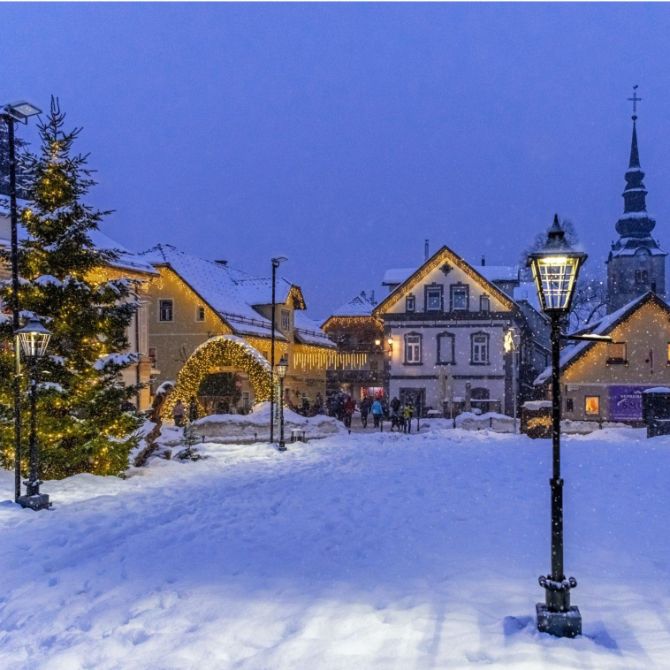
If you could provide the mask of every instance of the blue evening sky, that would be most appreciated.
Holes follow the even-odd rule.
[[[269,274],[270,258],[281,253],[289,257],[282,274],[303,286],[310,314],[321,318],[362,289],[377,285],[385,268],[419,265],[426,237],[433,251],[443,243],[473,262],[485,254],[488,264],[512,264],[537,232],[549,226],[554,212],[573,221],[590,258],[590,271],[601,271],[623,203],[622,193],[630,143],[632,84],[640,84],[639,139],[650,213],[658,219],[655,235],[670,250],[670,136],[666,119],[670,118],[670,6],[663,4],[103,4],[0,4],[0,102],[25,98],[46,109],[51,92],[58,95],[71,124],[85,127],[77,148],[90,154],[99,182],[89,201],[116,211],[103,226],[104,232],[134,251],[162,241],[208,258],[224,258],[249,272]]]

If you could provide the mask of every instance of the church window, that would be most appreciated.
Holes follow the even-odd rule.
[[[451,311],[468,311],[468,303],[469,293],[468,286],[464,285],[457,285],[450,285],[450,293]]]
[[[405,364],[421,364],[421,334],[411,333],[404,336],[405,347]]]
[[[405,304],[405,311],[409,313],[415,312],[416,306],[416,297],[412,294],[406,295]]]
[[[584,409],[587,416],[600,416],[600,396],[595,395],[593,396],[586,396],[584,400]]]

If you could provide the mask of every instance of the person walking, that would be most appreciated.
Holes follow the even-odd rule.
[[[383,431],[383,424],[382,420],[383,416],[383,409],[381,401],[379,399],[375,399],[371,406],[371,412],[373,416],[374,427],[377,428],[378,427]]]
[[[413,413],[413,407],[411,403],[407,402],[404,406],[403,410],[404,428],[404,432],[411,433],[411,424]]]
[[[173,409],[172,414],[175,426],[177,427],[181,427],[184,425],[185,409],[181,399],[178,399]]]
[[[363,399],[360,404],[360,409],[361,421],[363,428],[367,428],[368,415],[370,411],[371,403],[369,396],[366,395]]]
[[[350,434],[353,414],[355,410],[356,404],[351,396],[347,395],[346,399],[344,403],[344,414],[343,418],[344,424],[347,428]]]

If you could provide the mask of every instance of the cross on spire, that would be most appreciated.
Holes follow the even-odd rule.
[[[633,97],[626,99],[629,101],[633,102],[633,114],[632,118],[634,121],[637,119],[636,110],[637,102],[639,102],[643,99],[637,96],[637,91],[638,85],[634,85],[633,88],[634,90]]]

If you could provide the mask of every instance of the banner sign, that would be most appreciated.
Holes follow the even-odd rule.
[[[642,421],[642,392],[651,386],[611,386],[608,388],[609,408],[609,419],[613,421]]]

